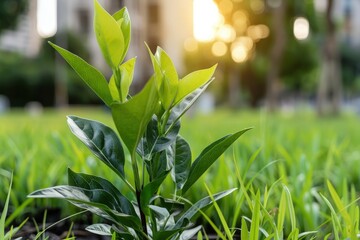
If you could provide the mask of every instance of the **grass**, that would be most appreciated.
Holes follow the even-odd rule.
[[[206,182],[207,188],[201,182],[193,187],[188,193],[192,203],[206,195],[225,189],[239,187],[238,191],[220,202],[205,213],[214,224],[207,224],[202,216],[198,222],[206,224],[209,231],[221,231],[224,237],[242,229],[241,235],[250,239],[281,239],[285,236],[291,239],[318,237],[332,239],[355,239],[359,231],[359,208],[360,176],[359,172],[360,160],[360,142],[359,117],[349,113],[336,118],[318,119],[311,111],[301,111],[297,113],[280,113],[271,115],[263,111],[251,111],[233,112],[226,110],[218,110],[215,114],[187,116],[184,120],[181,135],[190,142],[195,157],[211,142],[228,133],[252,126],[254,129],[247,133],[228,151],[221,158],[202,179]],[[14,171],[13,191],[10,206],[14,209],[21,206],[26,199],[26,195],[36,189],[66,183],[66,168],[70,167],[76,171],[108,176],[112,174],[101,162],[96,160],[86,148],[72,136],[66,124],[66,115],[73,114],[105,122],[112,126],[110,115],[102,109],[68,109],[57,112],[50,109],[38,117],[30,116],[20,110],[0,115],[0,168]],[[61,206],[58,202],[50,200],[38,200],[27,204],[38,207]],[[4,206],[7,186],[5,181],[0,181],[0,206]],[[63,210],[64,215],[70,214],[73,210],[67,206]],[[24,212],[31,211],[33,208],[24,208]],[[121,182],[114,183],[121,187]]]

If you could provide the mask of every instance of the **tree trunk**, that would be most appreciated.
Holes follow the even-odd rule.
[[[270,67],[267,76],[266,102],[267,106],[270,111],[275,111],[279,104],[280,83],[279,78],[280,66],[283,55],[285,49],[286,39],[286,28],[285,24],[286,4],[286,0],[282,0],[280,5],[273,9],[273,25],[274,39],[273,46],[271,51],[270,60]]]
[[[334,115],[338,114],[340,110],[342,93],[341,68],[339,62],[339,54],[338,52],[336,35],[335,24],[332,18],[332,14],[334,2],[333,0],[328,0],[328,3],[326,11],[326,29],[324,45],[322,55],[322,67],[321,74],[318,87],[317,106],[317,110],[319,115],[323,115],[329,112]]]

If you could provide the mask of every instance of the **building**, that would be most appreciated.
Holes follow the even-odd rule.
[[[106,10],[113,13],[123,6],[128,8],[132,22],[132,39],[130,48],[128,54],[129,57],[137,56],[137,69],[135,77],[137,81],[141,82],[152,73],[152,67],[144,42],[146,42],[154,52],[158,44],[170,55],[180,72],[182,72],[182,65],[183,43],[186,38],[192,36],[192,0],[180,0],[176,1],[158,0],[98,0]],[[93,29],[93,1],[85,0],[57,0],[57,32],[72,31],[80,36],[91,52],[91,63],[97,67],[105,71],[110,71],[107,68],[97,44]],[[34,57],[39,53],[41,44],[44,39],[38,34],[37,25],[37,13],[39,0],[29,0],[28,11],[22,16],[16,29],[5,31],[0,38],[0,49],[8,51],[18,52],[28,57]],[[66,38],[60,34],[56,34],[56,43],[66,49]]]

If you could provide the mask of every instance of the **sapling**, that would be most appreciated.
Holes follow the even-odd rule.
[[[193,162],[190,146],[186,140],[179,135],[180,119],[211,83],[216,66],[196,71],[180,79],[171,59],[164,50],[158,47],[154,55],[148,48],[154,72],[142,90],[133,96],[129,96],[129,88],[133,80],[136,58],[124,61],[130,42],[131,23],[128,11],[124,8],[111,15],[95,0],[94,28],[97,40],[106,62],[112,70],[112,75],[108,81],[101,72],[78,56],[52,43],[49,44],[62,56],[84,81],[111,110],[112,117],[117,131],[99,122],[68,115],[67,122],[73,134],[77,137],[122,180],[121,189],[117,188],[103,176],[99,177],[73,171],[68,168],[68,185],[51,187],[33,192],[28,196],[36,198],[57,198],[64,199],[81,208],[86,209],[108,220],[111,224],[94,224],[87,228],[90,232],[111,236],[116,239],[191,239],[202,227],[196,226],[190,221],[199,210],[232,193],[235,189],[226,190],[200,200],[189,208],[185,208],[184,194],[196,183],[203,174],[233,142],[237,140],[247,129],[223,137],[206,147]],[[160,189],[167,177],[171,177],[173,183],[173,196],[163,196]],[[130,162],[133,182],[130,182],[124,167],[126,162]],[[122,194],[127,187],[133,196],[129,197]],[[125,154],[124,145],[129,154]]]

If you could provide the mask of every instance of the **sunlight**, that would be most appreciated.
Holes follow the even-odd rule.
[[[46,38],[53,36],[56,33],[57,29],[57,0],[37,0],[37,29],[38,33],[41,37]]]
[[[216,31],[219,26],[222,22],[223,18],[219,12],[218,8],[216,4],[213,0],[193,0],[194,13],[193,11],[194,17],[194,35],[195,39],[199,41],[206,42],[214,40],[216,36]]]

